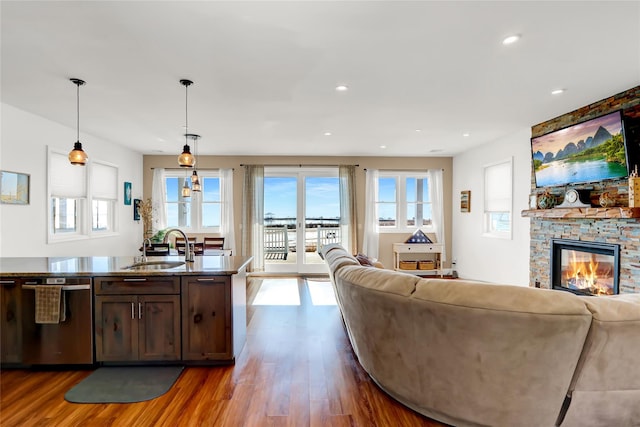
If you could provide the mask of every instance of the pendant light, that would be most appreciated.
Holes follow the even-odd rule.
[[[194,165],[194,169],[191,178],[192,191],[197,192],[201,192],[201,184],[196,169]],[[195,156],[197,159],[197,141],[200,137],[200,135],[194,134],[188,134],[189,138],[193,139],[194,151]]]
[[[182,188],[182,193],[181,193],[183,198],[189,198],[191,190],[188,183],[188,175],[185,175],[184,184]]]
[[[195,157],[191,154],[187,139],[189,134],[188,133],[188,87],[193,83],[191,80],[183,79],[179,82],[185,86],[185,143],[182,154],[178,158],[178,162],[180,167],[184,167],[189,168],[193,167],[195,163]]]
[[[71,78],[70,81],[74,83],[77,87],[77,141],[75,142],[73,150],[69,153],[68,158],[72,165],[77,165],[84,166],[88,159],[86,152],[82,149],[82,145],[79,140],[79,87],[85,84],[85,81],[75,78]]]

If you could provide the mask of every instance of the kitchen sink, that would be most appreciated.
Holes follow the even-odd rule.
[[[183,261],[149,261],[147,262],[142,262],[133,264],[129,266],[123,267],[124,270],[165,270],[179,267],[184,265],[186,263]]]

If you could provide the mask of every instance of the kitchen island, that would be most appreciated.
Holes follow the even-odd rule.
[[[90,360],[90,364],[123,364],[160,363],[204,364],[234,363],[246,340],[246,269],[252,258],[233,256],[196,256],[194,262],[184,263],[184,256],[148,257],[147,263],[139,263],[135,257],[99,257],[56,257],[0,258],[0,282],[2,286],[2,322],[0,329],[2,336],[2,366],[27,366],[39,364],[77,364],[76,360]],[[66,319],[54,324],[35,323],[35,288],[52,285],[61,286],[66,304]],[[82,348],[67,345],[70,339],[85,343]],[[69,354],[83,352],[82,359]],[[80,280],[88,285],[69,285]]]

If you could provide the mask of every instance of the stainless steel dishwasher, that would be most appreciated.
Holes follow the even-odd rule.
[[[23,332],[23,364],[28,365],[74,365],[93,364],[94,360],[93,341],[93,328],[91,278],[85,277],[49,277],[28,279],[22,284]],[[35,288],[40,285],[62,285],[62,290],[66,305],[66,320],[56,324],[38,324],[35,320]]]

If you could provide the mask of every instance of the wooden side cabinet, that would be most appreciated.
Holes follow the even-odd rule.
[[[10,277],[1,277],[0,283],[0,364],[5,365],[18,364],[22,363],[22,320],[21,297],[21,289],[22,279]]]
[[[165,360],[181,360],[180,309],[179,278],[169,278],[176,282],[174,286],[168,286],[167,278],[163,277],[160,284],[154,282],[154,277],[136,278],[108,278],[95,278],[96,291],[95,304],[95,328],[96,360],[102,362],[156,361]],[[165,292],[165,294],[145,294],[144,290],[155,292]],[[122,295],[114,295],[119,292],[125,293]]]
[[[394,266],[394,270],[419,275],[429,275],[436,274],[442,276],[443,272],[441,261],[441,257],[443,249],[441,244],[419,244],[393,243]],[[429,268],[421,269],[421,262],[424,262]]]
[[[231,296],[231,278],[227,276],[183,276],[182,281],[182,348],[183,360],[190,361],[201,361],[212,360],[226,361],[233,360],[232,345]]]

